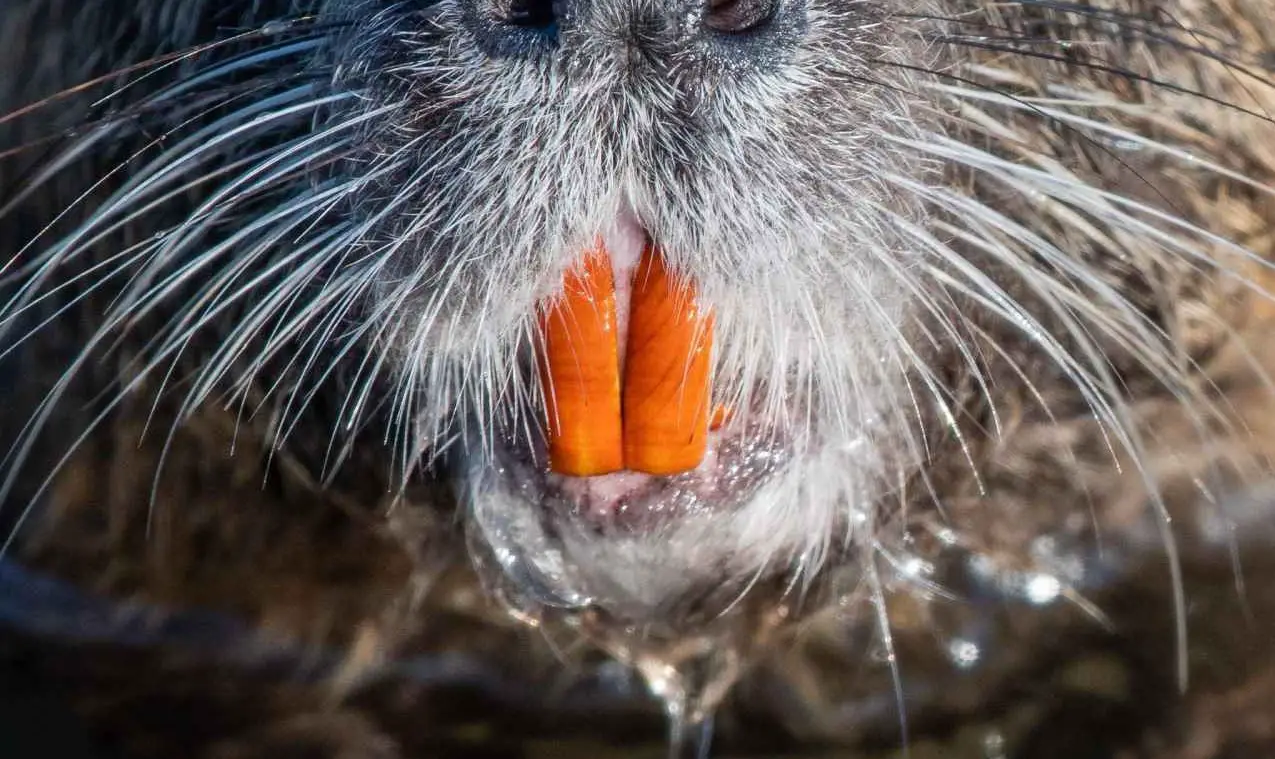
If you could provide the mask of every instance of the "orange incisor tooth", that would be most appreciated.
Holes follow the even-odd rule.
[[[615,287],[610,259],[601,246],[565,275],[563,296],[541,310],[540,325],[543,344],[540,365],[547,408],[549,465],[553,471],[570,476],[592,476],[617,471],[624,468]]]
[[[649,244],[643,252],[633,283],[623,388],[623,433],[625,466],[629,469],[657,475],[677,474],[697,467],[705,455],[710,417],[710,366],[713,324],[712,315],[700,311],[692,284],[673,280],[657,250]]]

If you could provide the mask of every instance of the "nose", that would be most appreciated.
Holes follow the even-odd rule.
[[[804,26],[803,0],[466,0],[466,23],[487,54],[493,57],[531,59],[551,54],[556,50],[595,43],[656,47],[674,42],[681,48],[697,46],[725,63],[754,63],[773,58],[777,48],[790,44]]]

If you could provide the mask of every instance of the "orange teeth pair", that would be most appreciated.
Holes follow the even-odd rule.
[[[623,377],[620,372],[615,285],[609,256],[601,246],[565,275],[564,295],[542,309],[540,321],[543,341],[540,365],[547,403],[549,464],[552,471],[569,476],[595,476],[625,469],[657,475],[670,475],[696,468],[705,455],[710,418],[710,363],[713,317],[700,311],[692,285],[672,280],[658,251],[648,244],[634,276]]]

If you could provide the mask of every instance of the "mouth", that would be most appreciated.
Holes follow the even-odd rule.
[[[539,304],[536,361],[542,386],[541,433],[503,436],[494,463],[508,486],[523,499],[595,531],[616,534],[648,533],[674,522],[709,517],[745,502],[791,459],[790,443],[778,428],[758,422],[756,413],[739,413],[714,398],[713,358],[714,308],[700,299],[693,282],[666,268],[661,251],[632,213],[625,213],[564,273],[562,289]]]
[[[699,518],[708,519],[747,501],[760,487],[778,474],[793,457],[785,439],[755,426],[744,429],[712,432],[707,436],[705,456],[695,468],[672,475],[656,475],[629,470],[585,477],[565,475],[553,471],[548,465],[544,440],[533,440],[529,446],[525,437],[507,437],[497,454],[496,468],[507,484],[521,499],[602,533],[617,535],[655,532],[673,522]]]

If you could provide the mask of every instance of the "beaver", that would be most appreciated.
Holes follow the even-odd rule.
[[[3,505],[7,670],[59,693],[102,744],[128,755],[254,756],[277,751],[359,756],[536,754],[660,739],[658,696],[677,745],[692,726],[723,751],[923,752],[986,756],[1265,756],[1274,746],[1270,555],[1272,177],[1272,33],[1260,0],[1155,3],[940,0],[143,0],[9,0],[0,21],[0,176],[3,241]]]

